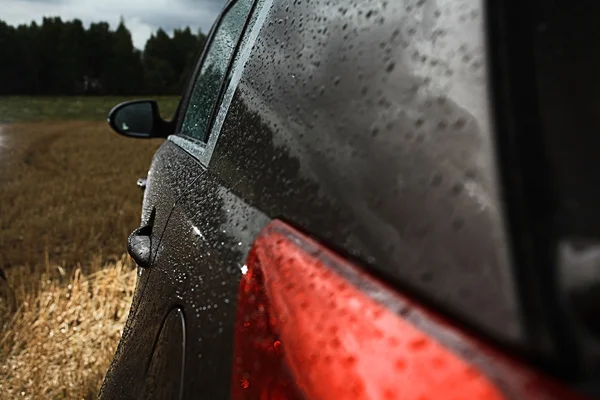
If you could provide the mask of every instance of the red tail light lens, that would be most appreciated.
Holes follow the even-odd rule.
[[[258,237],[247,260],[247,271],[241,282],[237,318],[232,385],[232,399],[265,400],[398,399],[499,399],[504,398],[489,380],[476,369],[434,340],[367,295],[345,277],[344,271],[356,270],[354,266],[280,221],[274,221]],[[382,286],[380,296],[394,296],[393,292]]]

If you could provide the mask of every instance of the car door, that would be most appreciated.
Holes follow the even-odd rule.
[[[204,177],[206,168],[188,153],[193,148],[201,152],[206,146],[206,139],[221,93],[221,86],[226,86],[229,70],[254,7],[254,0],[234,0],[227,5],[212,29],[208,42],[179,110],[176,131],[181,141],[169,140],[157,151],[148,179],[142,227],[149,226],[153,238],[151,266],[140,271],[134,304],[113,362],[105,380],[101,394],[102,398],[180,398],[183,394],[185,370],[189,370],[190,356],[200,360],[202,356],[189,352],[198,346],[190,346],[189,323],[196,324],[194,313],[221,307],[220,314],[228,316],[228,308],[234,307],[235,302],[222,298],[218,305],[216,298],[207,296],[218,291],[224,292],[232,285],[231,280],[240,271],[223,271],[227,276],[220,274],[209,274],[203,278],[212,283],[211,290],[189,278],[196,275],[192,269],[212,268],[209,261],[218,255],[203,247],[209,238],[211,244],[224,241],[217,232],[224,207],[214,195]],[[182,217],[181,210],[187,208],[191,197],[182,195],[187,192],[195,194],[199,189],[203,195],[203,214],[191,219]],[[209,329],[209,323],[216,320],[209,311],[202,323],[204,332],[208,334],[220,333],[222,322],[218,322],[215,329]],[[195,384],[209,385],[218,393],[222,389],[208,371]],[[204,262],[190,259],[199,251],[205,256]],[[203,305],[195,301],[199,294],[205,296]],[[167,212],[157,210],[154,203],[160,203]],[[224,398],[218,394],[201,398]],[[174,219],[171,210],[173,205],[177,205]],[[215,350],[222,351],[217,343],[212,345]],[[165,231],[166,224],[172,217],[173,221]],[[188,245],[195,246],[194,252],[188,249]],[[213,356],[215,360],[227,355],[221,355]],[[194,344],[200,343],[196,338]]]
[[[489,139],[487,109],[479,109],[486,101],[484,80],[472,80],[461,65],[455,68],[466,78],[454,87],[447,86],[447,69],[431,72],[410,56],[398,27],[405,23],[404,8],[392,4],[385,12],[372,9],[370,3],[276,3],[258,2],[255,24],[251,23],[239,48],[208,135],[188,139],[185,128],[169,140],[184,148],[191,156],[186,162],[190,168],[208,168],[175,205],[156,259],[175,271],[184,284],[179,294],[186,323],[185,398],[228,398],[232,366],[254,362],[233,356],[235,312],[239,278],[250,266],[243,264],[256,236],[275,217],[320,240],[396,289],[407,291],[457,319],[467,319],[487,334],[519,345],[524,343],[520,313],[510,275],[509,257],[492,170],[493,157],[485,141]],[[323,353],[346,326],[319,332]],[[456,42],[480,49],[481,36],[457,36]],[[430,89],[420,76],[426,72],[442,83]],[[252,385],[246,369],[237,385]],[[466,27],[479,34],[479,21]],[[488,313],[472,313],[482,303]]]
[[[467,20],[459,8],[443,13],[433,7],[404,7],[403,2],[373,8],[368,2],[282,3],[260,0],[252,6],[227,63],[200,62],[198,75],[215,78],[197,82],[187,95],[178,129],[165,146],[173,150],[175,169],[192,175],[174,204],[152,266],[146,292],[138,308],[137,330],[139,339],[129,352],[136,379],[128,377],[113,397],[162,396],[216,399],[229,398],[231,384],[248,390],[258,381],[242,368],[239,381],[231,382],[233,365],[253,366],[254,359],[234,356],[235,307],[240,279],[253,266],[244,264],[252,242],[272,218],[283,219],[305,234],[298,242],[310,235],[321,241],[309,249],[313,255],[325,254],[323,243],[360,267],[361,271],[380,278],[377,285],[366,284],[365,273],[334,287],[333,297],[352,287],[394,311],[394,318],[403,319],[459,356],[468,381],[481,381],[472,366],[498,378],[496,382],[513,395],[538,381],[520,369],[500,365],[503,361],[482,351],[481,344],[445,325],[468,326],[487,341],[542,354],[548,335],[527,335],[521,303],[515,290],[510,248],[503,225],[504,211],[495,178],[485,68],[482,3],[477,1]],[[418,358],[438,345],[421,336],[409,343],[400,331],[371,330],[373,347],[383,346],[382,356],[365,364],[358,359],[371,355],[350,325],[369,328],[382,314],[362,312],[324,330],[326,321],[306,318],[320,353],[329,352],[321,364],[334,365],[342,375],[338,387],[357,392],[375,381],[357,379],[386,368],[391,378],[381,397],[392,398],[401,389],[427,385],[429,376],[452,376],[444,366],[449,358]],[[354,307],[347,295],[319,304],[322,316],[342,317],[341,303]],[[291,349],[285,340],[266,343],[251,342],[262,350]],[[421,302],[447,319],[426,313],[412,303]],[[399,293],[412,297],[406,304],[392,306]],[[311,277],[297,273],[288,284],[310,281]],[[392,358],[394,347],[403,348],[401,360]],[[329,374],[320,374],[321,387],[329,385]],[[446,391],[460,382],[453,378],[441,388]],[[450,392],[439,392],[422,397],[439,398]],[[311,305],[298,295],[300,309]],[[346,344],[357,353],[344,354]],[[334,274],[327,270],[321,277],[326,280]],[[452,45],[448,56],[441,49]],[[241,314],[242,323],[253,317]],[[384,291],[394,291],[394,301]],[[242,394],[234,398],[258,398]],[[265,307],[253,303],[255,311]]]
[[[189,94],[176,135],[170,137],[169,141],[178,146],[184,155],[177,160],[185,169],[197,171],[198,176],[175,205],[156,257],[154,270],[162,276],[156,282],[167,280],[175,282],[171,306],[180,308],[185,320],[185,355],[182,385],[182,398],[226,399],[229,395],[231,375],[237,290],[246,255],[253,239],[269,220],[266,216],[234,195],[207,171],[218,135],[218,131],[237,81],[271,2],[240,0],[232,3],[230,11],[224,18],[205,59],[199,67],[198,77]],[[216,106],[212,111],[203,106],[214,101]],[[232,36],[240,38],[237,44],[230,40]],[[221,92],[217,88],[216,81],[221,82]]]
[[[390,99],[374,101],[362,92],[387,89],[391,84],[377,79],[395,69],[388,54],[378,46],[370,48],[372,57],[353,49],[351,40],[344,41],[346,29],[357,33],[361,23],[340,10],[341,21],[323,19],[333,5],[323,5],[323,10],[298,3],[292,7],[259,0],[232,60],[227,78],[221,85],[221,97],[218,108],[210,113],[202,108],[210,100],[220,79],[211,79],[192,90],[177,133],[168,140],[190,154],[178,160],[186,169],[202,171],[174,206],[158,250],[154,268],[163,281],[176,282],[170,309],[160,309],[160,316],[179,309],[185,321],[185,343],[182,391],[183,398],[229,398],[232,369],[240,360],[234,358],[235,307],[241,275],[249,268],[244,263],[255,238],[272,218],[281,218],[356,258],[376,273],[400,265],[412,265],[397,273],[402,284],[409,283],[425,294],[453,301],[458,310],[470,307],[472,299],[454,298],[453,288],[443,287],[448,293],[432,288],[431,269],[456,283],[464,282],[470,265],[492,263],[501,270],[504,253],[494,251],[494,237],[477,234],[486,229],[500,230],[494,210],[476,215],[469,211],[478,209],[475,200],[461,196],[447,198],[427,189],[408,173],[410,165],[398,165],[397,148],[412,149],[412,157],[421,163],[422,179],[444,174],[459,179],[453,165],[441,165],[421,155],[410,142],[404,142],[393,127],[373,126],[380,119],[397,122],[405,116],[376,114],[389,102],[397,100],[395,93],[389,93]],[[512,321],[512,292],[504,298],[496,280],[488,291],[480,293],[506,321]],[[396,37],[390,21],[367,32],[371,41]],[[206,60],[199,68],[208,76],[219,76],[218,65]],[[449,101],[448,107],[462,122],[475,118]],[[391,193],[399,175],[407,180],[411,188]],[[508,337],[518,336],[518,330],[506,322],[498,329]],[[471,255],[464,242],[481,242],[482,253]],[[456,222],[443,219],[446,208],[458,207]],[[430,121],[443,111],[428,110],[422,114]],[[442,234],[430,235],[428,225],[439,224]],[[462,213],[475,227],[463,229]],[[414,99],[403,99],[405,108],[416,107]],[[370,15],[366,2],[358,15]],[[343,61],[352,59],[355,64],[343,69]],[[465,147],[477,132],[468,131]],[[447,265],[459,270],[456,274],[444,271]],[[425,153],[438,151],[431,143]],[[448,248],[452,257],[440,256]],[[481,325],[492,323],[481,316]],[[362,52],[369,46],[359,41]],[[418,214],[428,221],[415,221]],[[399,86],[414,82],[403,79]],[[405,208],[395,206],[410,201]],[[440,251],[425,251],[426,246]],[[415,116],[415,125],[423,125]],[[417,209],[412,214],[405,209]]]

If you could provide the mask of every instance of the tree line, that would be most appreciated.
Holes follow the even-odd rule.
[[[122,20],[114,31],[106,22],[91,23],[86,29],[81,20],[63,21],[59,17],[43,18],[41,25],[34,22],[28,25],[11,26],[0,19],[0,95],[97,95],[180,94],[194,67],[195,61],[206,41],[206,36],[201,32],[194,33],[189,27],[175,30],[171,37],[162,28],[151,35],[142,52],[134,47],[131,34]]]

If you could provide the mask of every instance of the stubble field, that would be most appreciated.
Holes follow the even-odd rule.
[[[109,109],[117,103],[127,99],[107,97],[75,98],[54,98],[0,97],[0,265],[7,279],[0,278],[0,398],[95,398],[120,336],[135,283],[135,268],[125,254],[126,237],[139,223],[142,193],[136,186],[137,178],[145,176],[152,157],[161,141],[127,139],[112,132],[104,120]],[[158,98],[163,116],[170,116],[176,107],[178,98]]]

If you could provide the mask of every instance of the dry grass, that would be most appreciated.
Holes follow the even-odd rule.
[[[126,318],[135,282],[135,271],[130,261],[123,256],[127,235],[139,225],[142,194],[135,184],[138,178],[146,175],[151,159],[160,142],[128,139],[113,134],[105,122],[81,121],[0,124],[0,266],[7,275],[8,285],[0,277],[0,398],[71,399],[95,398],[104,375],[112,358]],[[93,108],[99,100],[93,98],[89,106]]]
[[[123,254],[127,236],[139,223],[142,193],[136,186],[137,179],[146,175],[152,157],[161,141],[137,140],[121,137],[111,131],[105,122],[65,122],[25,123],[0,126],[0,256],[0,268],[8,269],[12,266],[27,265],[34,269],[44,264],[44,252],[48,251],[50,262],[68,268],[78,263],[86,263],[91,255],[101,252],[106,255]]]
[[[126,256],[103,267],[97,258],[91,265],[95,272],[85,275],[80,268],[75,268],[70,276],[64,276],[55,268],[41,274],[38,281],[31,288],[31,274],[24,268],[13,268],[7,273],[8,279],[16,285],[15,299],[19,309],[14,313],[3,312],[0,316],[5,321],[0,338],[0,399],[22,398],[27,399],[70,399],[95,398],[114,352],[126,319],[135,280],[135,270]]]

